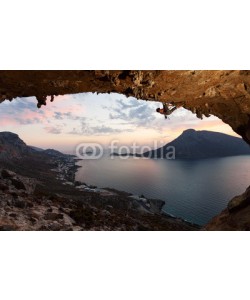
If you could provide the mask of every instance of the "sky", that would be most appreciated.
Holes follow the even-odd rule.
[[[187,110],[180,108],[171,114],[169,119],[166,120],[163,115],[156,112],[156,108],[162,107],[162,103],[149,101],[144,101],[118,94],[107,94],[83,93],[80,94],[57,96],[53,102],[47,101],[47,106],[42,106],[39,110],[36,105],[37,103],[35,97],[21,98],[17,98],[11,102],[5,101],[0,104],[0,131],[8,131],[17,133],[26,144],[46,149],[49,148],[57,149],[66,153],[74,153],[74,150],[79,143],[94,142],[100,143],[106,147],[110,144],[112,140],[117,140],[120,145],[131,145],[134,141],[139,145],[143,145],[152,147],[154,140],[164,144],[171,141],[177,137],[185,130],[191,128],[198,130],[208,130],[226,133],[234,136],[238,136],[230,127],[215,116],[206,117],[202,120],[198,119],[196,115]]]

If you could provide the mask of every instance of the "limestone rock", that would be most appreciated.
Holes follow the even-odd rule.
[[[3,169],[1,173],[2,177],[2,178],[6,179],[8,178],[12,178],[17,175],[16,174],[16,173],[13,172],[9,170]]]
[[[26,188],[24,184],[20,179],[12,178],[11,177],[11,182],[14,187],[19,190],[26,190]]]
[[[204,228],[206,230],[216,230],[214,231],[223,230],[230,230],[228,231],[237,230],[250,230],[250,186],[242,195],[234,197],[229,203],[227,208],[217,216],[212,219]]]
[[[36,96],[38,103],[38,107],[46,104],[47,98],[51,100],[56,95],[71,94],[87,92],[108,93],[113,92],[120,93],[140,99],[165,102],[170,102],[177,105],[181,105],[191,111],[195,111],[206,116],[211,114],[216,116],[232,127],[234,131],[240,135],[250,144],[250,73],[246,70],[200,70],[192,71],[188,70],[166,71],[163,70],[159,71],[122,70],[120,71],[8,71],[0,71],[0,90],[0,103],[6,99],[12,100],[17,97],[27,96]]]
[[[249,205],[250,205],[250,185],[247,190],[246,190],[244,194],[234,197],[228,204],[228,208],[229,212],[231,212],[239,210]]]

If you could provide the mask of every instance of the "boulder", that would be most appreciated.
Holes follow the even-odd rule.
[[[164,205],[165,205],[165,201],[158,199],[150,199],[148,200],[150,204],[150,211],[154,213],[159,213],[161,212]]]
[[[14,187],[19,190],[26,190],[26,188],[24,184],[21,180],[22,179],[16,178],[11,178],[11,182]]]
[[[13,218],[16,218],[17,216],[17,214],[15,213],[10,213],[9,216]]]
[[[0,183],[0,190],[3,191],[7,191],[9,189],[7,185],[1,182]]]
[[[47,213],[44,217],[45,220],[49,220],[53,221],[61,219],[62,220],[64,216],[65,215],[58,213],[60,214],[56,213]]]
[[[1,173],[2,177],[2,178],[7,179],[12,178],[17,175],[16,174],[16,173],[13,172],[5,169],[3,169]]]
[[[5,225],[0,225],[0,231],[13,231],[17,230],[16,226],[7,224]]]
[[[246,207],[246,206],[250,205],[250,185],[245,192],[244,194],[237,196],[234,197],[228,204],[228,208],[229,212],[234,212]]]
[[[23,199],[19,198],[18,198],[14,200],[13,201],[13,206],[18,207],[16,208],[24,209],[26,207],[26,203]]]

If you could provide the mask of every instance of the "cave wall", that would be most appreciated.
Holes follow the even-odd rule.
[[[220,118],[224,122],[230,125],[235,132],[239,134],[250,144],[250,71],[240,71],[236,70],[232,71],[200,71],[197,70],[193,71],[0,71],[0,102],[20,97],[36,96],[38,103],[38,108],[42,105],[46,105],[47,95],[53,97],[57,95],[70,94],[88,92],[108,93],[115,92],[146,100],[176,103],[190,110],[199,117],[203,114],[206,116],[212,114]]]

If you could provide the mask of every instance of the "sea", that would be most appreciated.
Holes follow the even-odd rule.
[[[94,160],[82,160],[77,163],[80,167],[76,174],[76,180],[103,188],[107,187],[131,193],[135,195],[143,195],[147,198],[161,199],[165,201],[165,205],[162,210],[172,215],[200,225],[206,224],[215,216],[225,209],[229,201],[235,196],[243,193],[250,184],[250,155],[228,157],[197,160],[169,160],[137,158],[132,157],[125,159],[118,157],[111,157],[108,154],[100,159]]]

